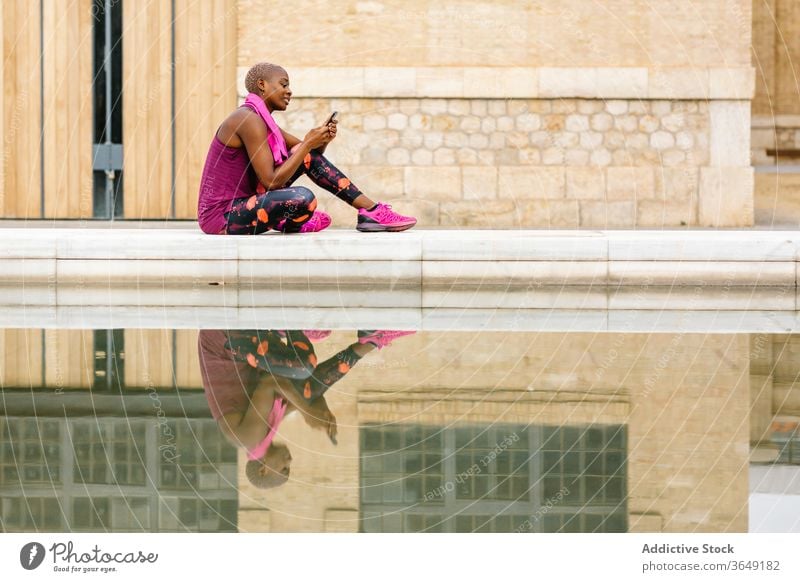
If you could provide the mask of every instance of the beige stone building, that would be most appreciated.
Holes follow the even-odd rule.
[[[214,129],[243,96],[242,75],[254,63],[265,59],[284,65],[290,73],[295,100],[278,122],[299,136],[335,109],[340,111],[340,135],[328,154],[365,192],[417,215],[424,226],[529,227],[578,227],[745,226],[787,218],[792,175],[759,174],[755,200],[750,134],[753,129],[753,162],[763,167],[792,155],[797,97],[792,65],[796,60],[797,6],[790,0],[717,0],[706,2],[614,0],[597,4],[580,0],[483,3],[461,0],[446,3],[344,0],[335,7],[311,0],[285,8],[248,0],[132,0],[113,5],[108,18],[92,0],[60,0],[42,5],[15,1],[3,3],[1,33],[4,40],[2,174],[0,178],[0,217],[69,218],[190,219],[194,216],[199,175]],[[335,215],[337,225],[352,225],[354,216],[324,192],[318,192],[323,207]],[[108,24],[112,44],[106,69],[101,29]],[[112,130],[104,133],[108,109]]]
[[[797,83],[797,65],[800,54],[800,41],[797,33],[800,21],[800,5],[790,0],[753,0],[753,63],[756,73],[756,92],[752,107],[752,162],[756,169],[755,184],[755,198],[756,220],[759,224],[796,226],[800,220],[800,154],[800,90]]]

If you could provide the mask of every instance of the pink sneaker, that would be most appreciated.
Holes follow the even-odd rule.
[[[376,346],[379,350],[386,346],[391,344],[392,341],[400,337],[415,334],[417,331],[387,330],[358,330],[358,340],[360,344],[370,343]]]
[[[317,210],[307,222],[303,224],[300,230],[300,233],[316,232],[321,231],[330,226],[331,222],[331,217],[327,213]]]
[[[303,332],[309,340],[318,342],[325,339],[331,335],[331,330],[303,330]]]
[[[363,209],[359,209],[358,214],[357,231],[368,232],[390,231],[392,232],[403,231],[412,227],[416,224],[417,220],[413,217],[400,215],[393,211],[391,205],[378,202],[374,209],[370,210]]]
[[[308,221],[301,226],[299,231],[291,231],[294,232],[305,233],[321,231],[330,226],[331,222],[331,217],[327,213],[317,210]],[[286,223],[286,219],[282,219],[277,225],[276,230],[283,232]]]

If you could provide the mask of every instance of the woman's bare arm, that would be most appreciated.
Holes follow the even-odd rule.
[[[253,168],[259,180],[268,191],[283,187],[300,166],[306,154],[310,152],[312,148],[310,142],[299,142],[299,147],[291,154],[287,160],[276,169],[274,165],[273,155],[267,144],[267,131],[266,127],[258,115],[250,112],[242,122],[237,132],[247,152]]]
[[[223,416],[219,421],[219,425],[224,435],[235,444],[251,449],[258,445],[263,439],[269,429],[267,419],[274,403],[275,393],[271,387],[263,385],[255,389],[250,399],[250,403],[245,413],[230,413]]]
[[[281,132],[287,144],[288,149],[290,149],[296,145],[303,142],[299,138],[287,132],[281,128]],[[322,155],[324,153],[329,142],[312,150]],[[331,123],[337,123],[337,120]]]
[[[288,149],[290,149],[303,141],[291,134],[287,132],[281,128],[280,130],[282,134],[287,145]]]
[[[323,395],[312,402],[309,402],[300,396],[289,381],[278,381],[276,387],[279,394],[288,401],[288,403],[299,411],[308,425],[314,428],[324,430],[335,444],[336,434],[337,436],[337,424],[336,419],[330,410]]]

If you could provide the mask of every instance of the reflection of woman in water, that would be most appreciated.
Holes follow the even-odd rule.
[[[260,488],[276,487],[288,481],[292,456],[285,445],[273,441],[280,423],[287,414],[297,410],[311,428],[324,430],[335,445],[337,430],[336,420],[323,397],[328,388],[344,376],[368,352],[389,344],[394,338],[414,332],[386,331],[359,331],[357,341],[324,362],[318,363],[309,335],[323,337],[321,332],[262,330],[200,330],[198,344],[202,380],[211,412],[224,435],[233,445],[245,447],[248,455],[246,474],[251,483]]]

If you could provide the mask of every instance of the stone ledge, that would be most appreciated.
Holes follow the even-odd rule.
[[[670,99],[751,100],[755,93],[755,69],[751,67],[703,67],[693,68],[671,67],[446,67],[288,67],[295,96],[307,98],[355,97],[359,98],[449,98],[492,99],[527,98]],[[246,94],[243,81],[248,67],[239,67],[237,88],[241,98]]]
[[[415,229],[399,233],[359,233],[354,230],[333,228],[309,235],[283,235],[272,232],[257,236],[220,236],[203,234],[196,226],[158,229],[124,228],[116,224],[113,228],[28,228],[20,245],[20,233],[18,228],[0,228],[0,260],[20,259],[114,261],[118,260],[183,261],[193,262],[238,260],[299,261],[405,261],[458,260],[490,261],[505,260],[651,260],[698,261],[717,260],[740,261],[794,261],[800,259],[800,230],[632,229],[628,230],[488,229]]]
[[[5,275],[0,294],[0,304],[67,305],[120,304],[160,305],[171,295],[176,305],[254,305],[270,289],[270,304],[317,305],[320,290],[336,290],[333,306],[342,304],[344,292],[354,292],[353,300],[369,305],[370,292],[389,292],[387,306],[417,306],[421,292],[442,293],[500,287],[533,289],[543,286],[714,286],[795,287],[800,267],[800,231],[629,230],[414,230],[401,233],[368,234],[332,229],[314,235],[238,237],[204,235],[195,229],[31,229],[26,231],[25,245],[17,247],[18,229],[0,229],[0,268]]]
[[[690,294],[674,292],[667,298],[664,288],[652,288],[651,292],[634,290],[638,295],[627,308],[603,310],[542,308],[532,309],[464,308],[425,307],[391,308],[338,306],[327,308],[247,306],[202,307],[194,306],[80,306],[4,306],[0,311],[0,329],[252,329],[403,329],[433,331],[520,331],[642,333],[800,333],[800,314],[792,308],[787,310],[739,310],[731,308],[728,299],[720,296],[717,309],[706,300],[701,307]],[[646,296],[652,294],[661,300],[661,309],[645,309],[640,306],[651,303]],[[773,301],[777,293],[767,291],[767,301]],[[757,303],[761,297],[760,291],[752,300]],[[549,295],[556,295],[561,290],[555,289]]]

